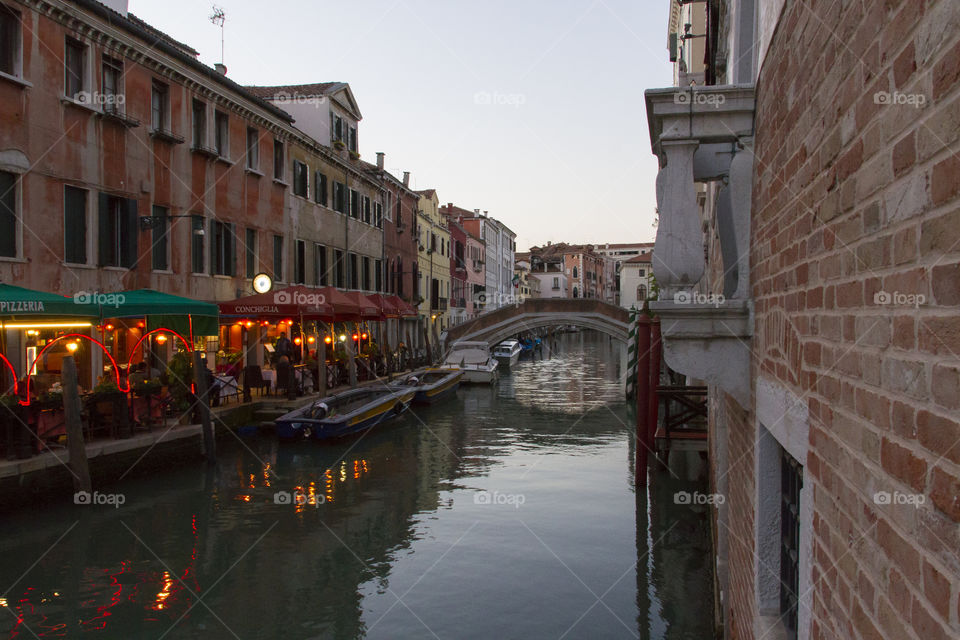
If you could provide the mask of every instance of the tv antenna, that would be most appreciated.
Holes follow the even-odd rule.
[[[213,13],[209,18],[212,23],[220,27],[221,31],[221,64],[224,64],[224,25],[226,16],[224,10],[213,4],[212,9]]]

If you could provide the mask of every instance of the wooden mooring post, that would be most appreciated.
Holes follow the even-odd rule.
[[[79,396],[78,378],[76,365],[73,356],[64,356],[62,363],[62,376],[63,398],[65,417],[65,425],[69,458],[69,466],[74,476],[74,487],[76,491],[92,492],[92,485],[82,429],[81,416],[81,404]]]
[[[661,341],[661,326],[659,318],[653,318],[650,323],[650,377],[647,432],[648,430],[648,441],[652,451],[653,450],[658,423],[659,413],[659,399],[658,390],[660,379],[662,346]]]
[[[195,349],[193,353],[194,377],[202,427],[203,452],[208,464],[214,464],[216,459],[215,441],[208,395],[209,395],[207,371],[202,352]]]
[[[644,316],[639,319],[637,330],[637,375],[636,398],[636,446],[635,481],[637,486],[647,486],[647,475],[648,457],[653,445],[652,433],[647,423],[649,422],[651,393],[649,389],[651,377],[651,322],[648,317]]]

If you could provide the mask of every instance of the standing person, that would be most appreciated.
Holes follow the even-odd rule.
[[[281,334],[277,341],[275,348],[275,353],[277,360],[277,388],[282,386],[286,389],[288,399],[294,399],[296,395],[295,383],[293,377],[293,370],[291,364],[291,360],[293,353],[293,344],[285,334]]]

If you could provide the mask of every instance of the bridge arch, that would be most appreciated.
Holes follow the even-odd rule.
[[[629,312],[623,308],[597,300],[596,299],[529,299],[522,303],[498,308],[452,328],[447,332],[446,345],[461,341],[484,341],[492,346],[503,340],[527,330],[551,326],[571,325],[598,331],[623,342],[627,341],[629,330]]]

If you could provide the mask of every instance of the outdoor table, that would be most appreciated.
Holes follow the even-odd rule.
[[[264,369],[261,373],[263,381],[268,384],[268,388],[272,390],[275,388],[276,377],[276,373],[274,370]]]
[[[235,396],[239,397],[239,386],[236,377],[225,375],[216,375],[214,377],[219,386],[219,399],[221,403],[229,396]]]

